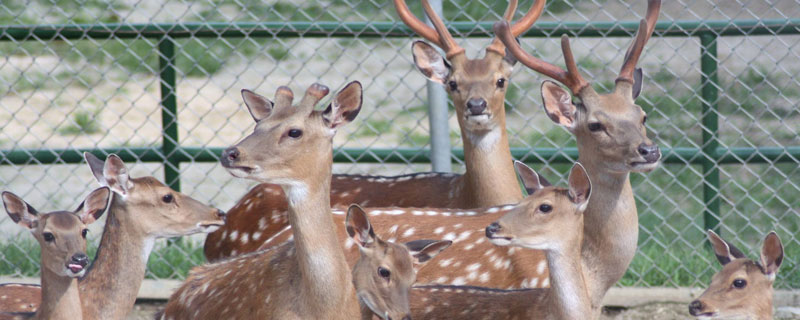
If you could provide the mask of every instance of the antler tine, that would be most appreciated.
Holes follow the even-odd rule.
[[[552,78],[568,87],[573,93],[578,94],[584,87],[588,86],[588,82],[584,80],[578,71],[571,50],[568,39],[565,34],[562,38],[562,49],[569,72],[557,66],[537,58],[524,51],[511,32],[510,27],[506,21],[495,22],[494,29],[496,36],[500,39],[515,58],[530,68],[542,74]]]
[[[511,33],[513,37],[517,37],[529,29],[541,15],[545,7],[546,0],[535,0],[530,9],[522,18],[511,26]],[[487,51],[493,51],[501,55],[505,54],[503,45],[499,37],[495,37],[491,45],[487,47]],[[512,19],[517,6],[517,0],[512,0],[509,2],[509,6],[504,16],[504,20],[510,23]]]
[[[422,0],[423,9],[431,21],[435,29],[439,35],[440,42],[440,47],[445,50],[446,56],[449,59],[456,55],[463,53],[465,50],[456,44],[456,43],[452,36],[447,29],[442,20],[436,13],[430,4],[428,0]]]
[[[404,0],[394,0],[394,4],[397,11],[398,15],[404,23],[416,33],[422,37],[443,48],[438,33],[432,28],[419,19],[412,13],[410,11]]]
[[[661,5],[661,0],[649,0],[647,9],[646,18],[640,21],[640,24],[634,39],[631,45],[626,52],[623,65],[617,79],[626,81],[633,82],[633,74],[644,47],[654,31]]]

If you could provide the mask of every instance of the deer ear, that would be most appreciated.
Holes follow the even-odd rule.
[[[643,80],[643,72],[641,68],[636,68],[633,75],[634,83],[632,89],[632,98],[635,99],[640,95],[642,88],[643,83],[642,78]]]
[[[525,188],[528,195],[532,194],[538,190],[551,185],[547,180],[540,176],[531,168],[522,162],[515,160],[514,162],[514,166],[517,172],[517,174],[521,180]]]
[[[565,127],[571,131],[575,128],[576,114],[576,106],[572,103],[570,93],[565,89],[554,82],[549,80],[542,82],[541,91],[545,111],[549,118],[554,122]]]
[[[568,194],[571,201],[579,206],[581,210],[585,210],[591,195],[591,182],[588,174],[582,164],[576,162],[572,168],[568,179],[569,183],[569,189]]]
[[[133,184],[130,180],[127,168],[122,160],[116,154],[110,154],[107,158],[103,170],[103,174],[105,182],[104,185],[110,187],[115,192],[123,196],[127,196],[129,192],[133,187]]]
[[[362,249],[372,246],[376,241],[376,237],[367,216],[366,212],[359,206],[354,204],[349,207],[346,218],[346,230],[350,238]]]
[[[99,219],[104,213],[108,205],[111,194],[109,187],[101,187],[91,192],[80,206],[75,211],[83,223],[88,225]]]
[[[13,193],[7,191],[2,193],[2,197],[5,209],[12,221],[28,229],[32,230],[36,228],[39,220],[38,210],[36,210],[22,199]]]
[[[451,74],[451,67],[443,57],[430,45],[422,41],[415,41],[412,46],[412,53],[415,65],[418,69],[428,80],[442,84],[444,84],[445,79]]]
[[[775,232],[771,231],[766,237],[763,244],[761,254],[761,264],[764,268],[766,275],[770,277],[770,279],[774,280],[776,273],[782,262],[784,254],[783,246],[779,238]]]
[[[452,244],[452,241],[448,240],[417,240],[408,242],[405,244],[409,251],[413,259],[414,264],[418,266],[427,262]]]
[[[707,231],[708,238],[711,244],[714,251],[715,255],[720,263],[723,266],[736,259],[745,257],[743,253],[737,248],[724,240],[712,230]]]
[[[361,83],[357,81],[353,81],[348,84],[341,90],[337,94],[322,115],[327,125],[332,129],[351,122],[357,116],[361,109],[363,96]]]
[[[104,165],[104,161],[98,158],[90,152],[84,152],[84,157],[92,173],[96,179],[101,185],[105,186],[106,182],[103,173]]]
[[[249,111],[254,120],[257,122],[268,117],[271,113],[273,108],[273,103],[268,99],[247,89],[243,89],[241,92],[243,100]]]

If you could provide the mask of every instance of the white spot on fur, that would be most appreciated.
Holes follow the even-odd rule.
[[[444,231],[444,227],[436,227],[438,228],[434,229],[434,234],[440,234]]]
[[[238,231],[235,230],[230,233],[230,241],[236,241],[238,237]]]
[[[252,237],[254,241],[255,241],[259,240],[262,234],[261,232],[257,231],[252,234]]]
[[[456,238],[456,234],[453,232],[451,232],[447,234],[443,237],[443,240],[449,240],[451,241],[455,239]]]
[[[408,237],[413,235],[415,231],[415,228],[411,227],[413,228],[410,228],[403,233],[402,237]]]
[[[448,267],[453,261],[453,259],[451,258],[447,259],[441,260],[440,259],[439,264],[442,267]]]
[[[537,266],[536,271],[539,275],[543,274],[546,266],[546,262],[543,260],[542,262],[541,260]]]
[[[466,284],[466,281],[464,277],[455,277],[451,283],[453,285],[462,285]]]

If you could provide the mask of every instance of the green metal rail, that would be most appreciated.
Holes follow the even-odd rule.
[[[412,31],[401,23],[391,22],[301,22],[259,23],[232,22],[226,23],[126,24],[0,26],[0,41],[52,41],[65,40],[154,38],[159,40],[159,55],[163,134],[161,148],[46,149],[30,150],[0,150],[0,165],[79,163],[83,161],[81,152],[88,151],[100,156],[114,152],[127,161],[163,162],[166,184],[180,191],[179,167],[181,162],[217,162],[222,148],[194,147],[180,147],[178,132],[175,62],[176,54],[175,39],[193,37],[320,37],[405,38],[413,35]],[[763,20],[659,22],[654,33],[661,37],[698,37],[701,45],[701,92],[703,103],[701,119],[703,145],[699,148],[679,148],[663,150],[665,163],[701,165],[704,178],[703,196],[706,206],[704,219],[706,229],[717,229],[720,211],[718,164],[797,162],[800,157],[800,146],[789,147],[721,148],[718,139],[717,103],[719,98],[717,39],[722,36],[753,36],[800,35],[800,19],[772,19]],[[539,23],[522,37],[555,37],[564,34],[583,37],[630,37],[638,26],[638,22]],[[369,149],[339,148],[334,155],[334,161],[372,163],[377,162],[400,163],[429,163],[429,149]],[[513,156],[528,162],[568,163],[577,159],[577,149],[536,148],[532,149],[512,149]],[[477,23],[455,22],[450,25],[451,31],[470,37],[491,37],[492,22]],[[463,160],[463,150],[454,148],[453,154]]]

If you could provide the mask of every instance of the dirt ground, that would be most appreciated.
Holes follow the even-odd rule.
[[[605,310],[601,320],[636,320],[640,319],[659,320],[690,319],[687,309],[687,305],[683,303],[654,303],[632,308],[622,309],[609,309]],[[153,319],[153,314],[163,307],[163,302],[146,302],[137,304],[133,312],[129,315],[128,320],[136,320]],[[784,312],[776,315],[776,319],[800,319],[800,315],[793,316]]]

